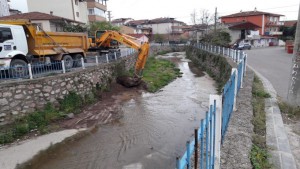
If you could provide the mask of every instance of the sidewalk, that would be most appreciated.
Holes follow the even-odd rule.
[[[82,130],[70,129],[72,130],[66,130],[49,134],[40,136],[39,137],[28,140],[26,140],[18,145],[7,146],[5,147],[0,148],[0,169],[15,169],[18,165],[26,162],[30,160],[36,155],[38,155],[40,151],[46,150],[53,145],[61,142],[67,138],[73,136]]]
[[[271,96],[271,98],[266,99],[265,105],[265,109],[267,118],[266,124],[267,132],[266,141],[272,157],[271,158],[271,162],[274,166],[277,169],[297,169],[295,160],[291,150],[289,140],[287,134],[287,132],[283,123],[283,122],[280,110],[277,103],[277,93],[271,83],[262,75],[256,71],[250,66],[248,65],[249,68],[252,69],[261,80],[263,84],[265,89]]]

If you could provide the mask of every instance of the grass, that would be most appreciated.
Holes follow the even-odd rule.
[[[44,134],[50,132],[54,128],[55,130],[55,124],[52,122],[55,122],[66,117],[67,114],[72,113],[76,114],[81,112],[84,105],[88,105],[96,102],[99,99],[97,99],[100,95],[99,93],[107,90],[107,86],[101,86],[97,85],[97,87],[92,90],[92,92],[82,97],[73,91],[69,92],[63,99],[59,100],[59,105],[56,109],[51,103],[47,103],[43,110],[36,111],[32,113],[22,117],[16,119],[14,123],[8,126],[3,127],[0,131],[0,144],[7,144],[19,139],[28,134],[35,131],[40,134]]]
[[[143,77],[144,82],[146,82],[147,86],[147,90],[150,92],[155,92],[157,91],[181,75],[180,71],[181,70],[177,68],[175,64],[168,60],[162,59],[157,59],[154,57],[149,57],[145,66]]]
[[[267,151],[266,140],[266,114],[264,110],[265,108],[265,99],[270,97],[270,94],[264,91],[264,88],[262,83],[258,77],[254,75],[254,78],[252,90],[252,98],[253,112],[254,116],[252,122],[254,126],[254,133],[255,133],[252,138],[253,144],[251,149],[250,158],[252,164],[254,169],[268,169],[272,168],[272,167],[268,160],[269,155]]]
[[[281,101],[277,103],[279,104],[278,105],[281,111],[281,113],[286,114],[289,118],[296,119],[300,119],[300,107],[293,106],[285,102]]]

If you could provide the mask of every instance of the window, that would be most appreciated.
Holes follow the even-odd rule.
[[[33,24],[36,28],[37,31],[41,31],[42,28],[43,30],[43,27],[41,23],[33,23]]]
[[[11,29],[9,28],[0,28],[0,43],[2,43],[8,40],[12,40],[12,36]]]
[[[75,5],[78,5],[78,0],[75,0]]]
[[[105,15],[105,11],[102,10],[98,8],[90,8],[88,9],[89,15],[95,15],[103,17],[107,17]]]
[[[76,12],[76,16],[79,17],[79,12]]]

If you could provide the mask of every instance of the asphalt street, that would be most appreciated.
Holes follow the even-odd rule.
[[[260,48],[248,50],[244,51],[248,54],[248,65],[249,65],[269,80],[274,87],[277,92],[278,95],[281,99],[286,100],[287,98],[288,88],[292,62],[292,54],[287,54],[284,49],[284,47],[270,47],[266,48]]]

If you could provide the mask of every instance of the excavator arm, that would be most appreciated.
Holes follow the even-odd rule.
[[[121,33],[116,31],[105,31],[100,38],[96,39],[96,44],[98,47],[104,45],[108,43],[110,43],[111,40],[115,40],[125,45],[138,51],[139,51],[137,59],[135,65],[135,76],[139,78],[143,77],[142,76],[143,70],[146,63],[149,52],[149,49],[150,47],[148,42],[141,44],[141,45],[135,42],[134,40],[135,38]]]

